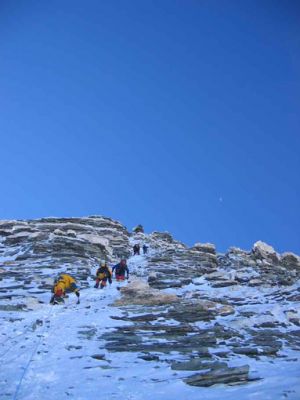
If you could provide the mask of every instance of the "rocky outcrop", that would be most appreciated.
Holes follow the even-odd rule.
[[[300,257],[290,252],[286,252],[281,255],[280,260],[281,265],[288,269],[295,269],[300,270]]]
[[[109,218],[97,216],[82,218],[44,218],[36,220],[20,221],[0,221],[0,256],[3,272],[0,273],[1,289],[4,296],[11,296],[11,305],[19,306],[24,310],[28,309],[25,299],[31,287],[38,283],[40,293],[48,292],[52,285],[54,277],[61,272],[66,272],[76,276],[82,287],[88,286],[87,280],[91,273],[91,269],[95,267],[102,258],[114,263],[121,257],[126,257],[130,254],[129,233],[120,223]],[[14,285],[18,286],[18,296],[15,292]],[[13,277],[15,285],[9,282]]]
[[[19,221],[0,221],[0,238],[2,238],[0,249],[0,253],[3,258],[13,259],[17,262],[41,262],[47,258],[51,257],[51,263],[56,264],[77,262],[79,260],[99,259],[104,258],[110,260],[129,255],[129,234],[121,224],[111,219],[97,216],[83,218],[44,218],[39,220]]]
[[[149,247],[152,250],[149,254],[148,264],[149,266],[149,276],[148,281],[151,287],[159,289],[174,288],[181,287],[191,283],[193,279],[199,277],[208,272],[216,271],[218,263],[214,245],[208,244],[197,244],[190,249],[182,243],[177,241],[168,233],[155,232],[147,237]]]
[[[193,375],[185,379],[186,383],[193,386],[199,386],[208,387],[217,384],[229,384],[234,385],[244,383],[250,381],[249,376],[249,366],[247,365],[239,367],[231,367],[215,364],[207,372]]]
[[[151,288],[147,283],[137,279],[135,279],[126,286],[119,289],[120,290],[122,297],[113,304],[116,306],[121,306],[133,304],[144,305],[157,305],[170,304],[175,302],[179,302],[180,299],[175,295],[170,294],[166,294],[158,290]]]
[[[208,243],[196,243],[192,248],[191,246],[190,250],[195,251],[201,252],[203,253],[216,254],[216,248],[214,244]]]
[[[148,241],[150,245],[153,249],[158,249],[163,250],[161,249],[170,250],[183,250],[187,248],[187,246],[180,242],[174,239],[170,233],[168,232],[159,232],[155,231],[148,236]]]
[[[259,241],[254,244],[252,251],[255,258],[262,261],[266,261],[271,263],[274,264],[278,264],[279,260],[279,257],[273,247],[261,241]]]
[[[144,229],[142,225],[141,224],[137,225],[136,227],[134,227],[132,231],[135,233],[144,233]]]
[[[108,218],[93,216],[85,218],[48,218],[30,221],[0,221],[0,253],[2,264],[0,268],[0,310],[6,323],[12,324],[23,316],[38,312],[42,304],[46,310],[54,275],[63,271],[76,275],[84,294],[80,306],[71,301],[51,319],[51,325],[68,310],[69,316],[66,320],[69,332],[73,331],[72,323],[78,319],[76,333],[66,347],[68,353],[85,349],[81,357],[86,357],[89,348],[89,361],[84,368],[92,368],[89,362],[106,363],[102,369],[120,370],[119,358],[126,360],[125,366],[134,370],[139,363],[152,363],[151,371],[165,368],[164,375],[171,379],[181,379],[189,386],[209,387],[217,384],[230,385],[245,384],[253,379],[253,372],[249,367],[255,359],[255,372],[262,365],[260,372],[263,378],[266,363],[272,366],[278,361],[295,362],[291,355],[300,349],[300,321],[299,300],[300,258],[293,253],[279,255],[271,246],[258,241],[249,252],[232,246],[226,254],[218,254],[214,245],[207,243],[197,243],[190,248],[172,237],[170,233],[158,232],[148,235],[139,229],[131,234],[119,223]],[[130,254],[134,243],[146,244],[149,250],[147,254],[129,258],[130,281],[119,284],[114,279],[111,287],[100,290],[94,289],[91,271],[102,257],[111,263]],[[31,328],[38,330],[39,324],[35,317]],[[76,334],[79,342],[73,344]],[[101,348],[101,355],[94,347]],[[94,376],[96,380],[101,367]],[[16,387],[14,378],[11,387]],[[12,329],[12,340],[16,332]],[[49,335],[55,330],[51,327]]]
[[[299,257],[292,253],[285,253],[281,255],[276,252],[273,247],[260,241],[255,243],[251,251],[245,251],[241,249],[233,247],[229,249],[225,255],[218,255],[218,272],[224,271],[224,276],[227,272],[228,279],[234,279],[237,283],[252,286],[265,286],[290,285],[296,282],[300,277],[300,267]]]

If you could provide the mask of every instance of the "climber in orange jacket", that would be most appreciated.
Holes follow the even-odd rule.
[[[103,289],[107,284],[107,279],[109,282],[109,284],[112,284],[112,274],[109,268],[108,267],[107,262],[104,260],[102,260],[98,269],[96,273],[96,283],[94,287],[97,288],[99,287],[99,282],[100,284],[100,288]]]
[[[76,280],[71,276],[67,274],[61,274],[55,282],[52,290],[53,294],[50,301],[50,304],[55,304],[64,303],[64,296],[65,298],[67,292],[74,292],[78,299],[77,304],[81,303],[80,302],[79,300],[80,296],[79,290],[76,284]]]

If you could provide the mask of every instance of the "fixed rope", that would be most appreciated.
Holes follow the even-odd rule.
[[[33,359],[34,355],[35,355],[42,340],[44,336],[43,336],[45,332],[46,328],[46,321],[50,316],[52,310],[52,306],[49,310],[48,314],[45,317],[43,323],[44,321],[44,325],[43,330],[40,335],[39,339],[25,367],[19,381],[14,395],[13,400],[16,400],[20,390],[22,383],[23,380]]]

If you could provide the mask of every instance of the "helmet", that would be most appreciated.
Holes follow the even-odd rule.
[[[101,260],[100,264],[101,266],[105,266],[106,265],[106,261],[105,260]]]

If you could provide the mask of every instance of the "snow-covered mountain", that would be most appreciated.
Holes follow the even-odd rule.
[[[82,218],[49,218],[25,221],[0,221],[0,318],[1,322],[0,343],[0,399],[112,399],[150,400],[187,399],[300,399],[300,257],[291,253],[278,254],[271,246],[258,241],[249,252],[232,247],[226,254],[218,254],[214,245],[199,243],[190,248],[174,239],[169,233],[154,232],[146,235],[141,227],[130,232],[118,222],[99,216]],[[115,282],[102,290],[94,288],[94,276],[100,260],[107,259],[110,266],[119,261],[120,257],[127,257],[131,278],[122,284]],[[62,306],[51,306],[49,302],[54,278],[61,272],[71,273],[76,278],[81,288],[81,303],[77,304],[73,293]],[[132,256],[132,248],[135,243],[148,245],[148,254]]]

